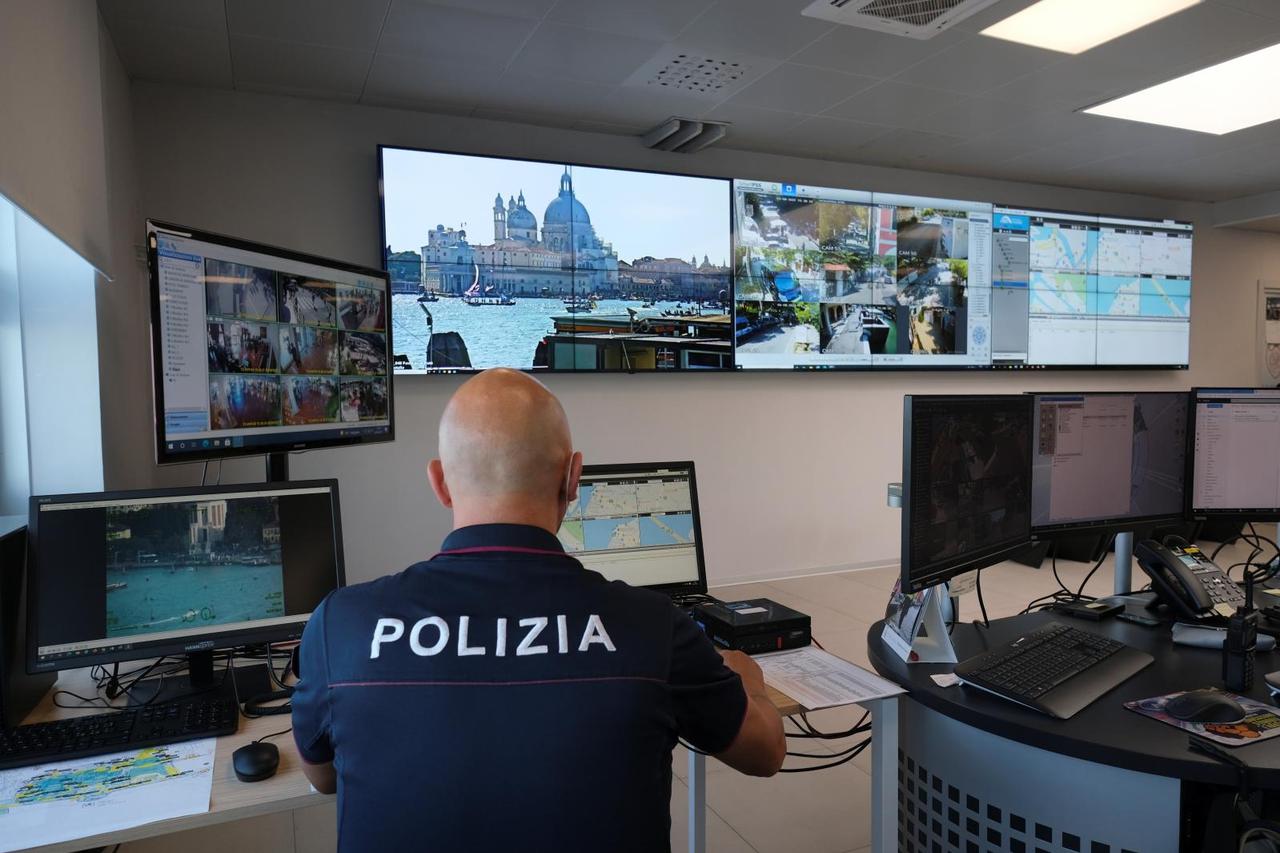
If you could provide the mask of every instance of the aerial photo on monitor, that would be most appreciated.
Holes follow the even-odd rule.
[[[106,618],[107,638],[166,632],[178,632],[285,615],[278,499],[269,496],[117,506],[107,509],[106,542]]]

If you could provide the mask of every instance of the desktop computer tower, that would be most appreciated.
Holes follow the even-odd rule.
[[[26,671],[26,610],[25,605],[26,527],[0,537],[0,729],[18,726],[52,687],[56,679],[56,672],[30,676]]]

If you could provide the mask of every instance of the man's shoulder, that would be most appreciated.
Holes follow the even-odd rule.
[[[415,569],[427,565],[423,562],[415,564],[399,572],[379,577],[372,580],[348,585],[335,590],[329,594],[323,604],[330,615],[340,611],[346,613],[395,598],[405,582],[406,575]]]

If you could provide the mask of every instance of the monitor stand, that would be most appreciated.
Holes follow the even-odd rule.
[[[267,483],[283,483],[289,481],[289,453],[285,452],[270,452],[265,456],[266,478]]]
[[[215,668],[212,651],[204,651],[187,654],[188,669],[185,674],[144,679],[129,691],[128,707],[160,703],[202,695],[212,698],[223,696],[235,698],[242,703],[249,698],[260,696],[273,690],[272,682],[265,663],[237,667],[232,662],[231,671],[227,672],[225,663]]]

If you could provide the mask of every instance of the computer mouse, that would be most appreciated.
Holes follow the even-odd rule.
[[[1202,689],[1188,692],[1171,700],[1165,708],[1165,712],[1179,720],[1198,723],[1232,723],[1242,721],[1246,715],[1244,709],[1232,696],[1215,689]]]
[[[276,773],[279,763],[279,751],[276,745],[268,742],[256,741],[248,744],[234,751],[232,757],[232,765],[237,778],[243,782],[255,782],[267,779]]]

